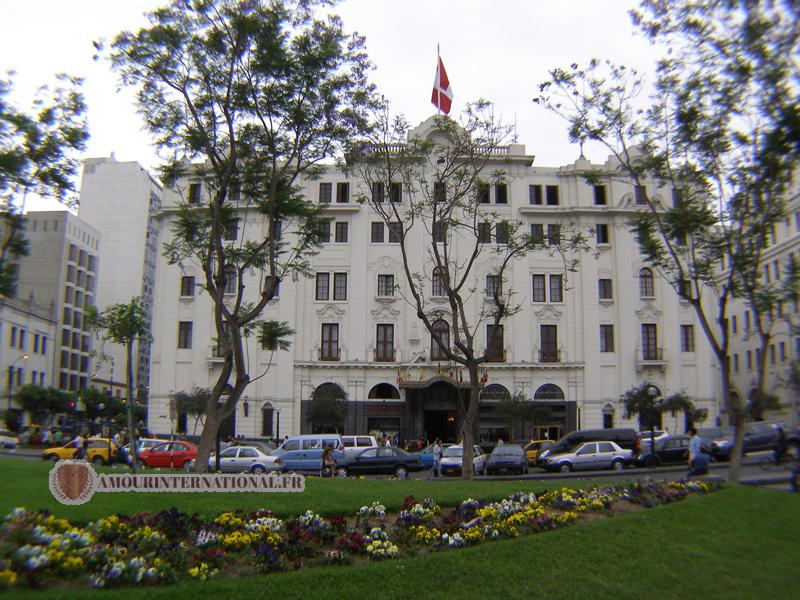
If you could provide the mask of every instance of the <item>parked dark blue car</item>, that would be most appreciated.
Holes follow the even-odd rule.
[[[521,446],[508,444],[504,444],[495,447],[488,458],[487,465],[487,470],[488,474],[497,474],[503,472],[524,474],[528,472],[528,461],[527,454]]]

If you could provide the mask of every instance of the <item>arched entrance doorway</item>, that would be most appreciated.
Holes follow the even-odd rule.
[[[409,439],[415,439],[420,435],[429,442],[438,438],[447,443],[454,443],[458,441],[460,428],[463,416],[458,398],[460,393],[468,397],[469,391],[468,383],[456,381],[450,377],[442,376],[424,381],[407,381],[401,384],[406,393],[406,423],[405,430]]]

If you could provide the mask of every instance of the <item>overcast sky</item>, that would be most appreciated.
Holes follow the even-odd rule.
[[[593,57],[605,58],[651,73],[658,52],[632,27],[627,12],[638,3],[631,0],[345,0],[335,9],[342,17],[346,29],[366,36],[368,53],[375,67],[371,76],[379,91],[391,101],[393,111],[405,114],[412,127],[436,112],[429,100],[435,72],[437,42],[455,95],[451,116],[457,116],[467,101],[484,98],[495,103],[495,113],[508,123],[517,123],[518,139],[541,166],[558,166],[573,162],[579,154],[578,148],[569,144],[564,121],[530,102],[550,68],[577,62],[583,64]],[[152,171],[160,162],[136,112],[131,89],[121,89],[106,60],[94,61],[92,41],[111,38],[122,29],[136,29],[146,24],[143,12],[165,4],[165,0],[30,0],[12,3],[5,0],[0,28],[0,70],[16,70],[14,98],[24,107],[40,84],[53,82],[53,73],[64,72],[83,77],[91,136],[85,157],[106,156],[113,152],[119,161],[135,160]],[[587,147],[584,154],[597,163],[605,160],[607,153],[598,147]],[[28,203],[32,210],[52,207],[42,200]]]

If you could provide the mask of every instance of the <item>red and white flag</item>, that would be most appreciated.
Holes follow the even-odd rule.
[[[449,114],[453,98],[453,94],[451,86],[441,58],[437,56],[437,66],[431,101],[439,110],[445,114]]]

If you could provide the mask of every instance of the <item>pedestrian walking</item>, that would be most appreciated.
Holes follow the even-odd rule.
[[[689,456],[688,460],[689,472],[689,476],[694,475],[708,474],[708,456],[702,452],[702,440],[698,434],[696,427],[691,427],[688,432],[692,435],[689,446]]]
[[[443,453],[443,449],[441,441],[439,438],[436,438],[433,448],[432,452],[434,460],[433,464],[432,475],[435,477],[441,477],[441,460]]]

